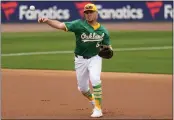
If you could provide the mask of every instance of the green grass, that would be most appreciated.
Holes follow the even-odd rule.
[[[109,71],[116,72],[114,71],[121,72],[119,71],[130,72],[147,73],[159,73],[168,74],[172,74],[172,50],[155,50],[151,51],[139,51],[121,52],[117,52],[111,61],[104,60],[103,67],[104,65],[103,70],[105,71]]]
[[[8,53],[25,52],[29,52],[42,51],[46,51],[63,50],[72,50],[75,46],[75,40],[73,39],[74,35],[71,33],[55,32],[49,33],[49,32],[47,33],[2,33],[2,53]]]
[[[167,50],[163,50],[135,51],[125,51],[115,52],[114,57],[110,60],[103,60],[103,71],[120,72],[130,72],[153,73],[157,73],[172,74],[172,48]],[[2,42],[1,40],[2,48],[2,54],[14,53],[25,52],[33,52],[54,51],[60,51],[58,50],[66,51],[73,50],[75,46],[74,36],[72,33],[60,32],[43,32],[39,33],[2,33]],[[6,56],[1,57],[2,61],[1,68],[26,69],[44,69],[67,70],[74,70],[74,54],[50,54],[48,55],[41,55],[19,56]],[[112,43],[113,48],[126,48],[147,47],[151,47],[172,46],[172,32],[163,32],[165,31],[157,32],[133,32],[125,31],[123,32],[110,32]]]

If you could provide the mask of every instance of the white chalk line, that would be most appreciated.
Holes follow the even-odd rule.
[[[39,55],[54,54],[70,54],[75,52],[73,51],[48,51],[46,52],[31,52],[19,53],[15,53],[1,54],[1,56],[22,56],[35,55]],[[160,47],[146,47],[132,48],[121,48],[113,49],[113,51],[118,51],[122,52],[127,51],[139,51],[140,49],[140,51],[155,50],[162,50],[171,49],[174,47],[170,46],[162,46]]]

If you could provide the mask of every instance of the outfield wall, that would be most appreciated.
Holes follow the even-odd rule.
[[[2,1],[1,8],[1,22],[4,23],[36,23],[39,16],[51,18],[49,19],[56,19],[62,21],[69,21],[77,19],[83,18],[83,8],[85,4],[90,3],[88,2],[83,2],[77,1],[79,2],[71,1],[48,1],[50,2],[42,1],[10,1],[12,2],[6,1]],[[112,23],[119,22],[172,22],[173,20],[173,2],[171,1],[128,1],[106,1],[108,2],[101,1],[103,2],[96,1],[92,2],[96,4],[99,11],[99,22],[114,22]],[[35,11],[31,11],[29,8],[30,5],[34,5],[37,9]]]

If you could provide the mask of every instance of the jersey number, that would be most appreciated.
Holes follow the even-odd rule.
[[[97,42],[96,47],[99,47],[101,43],[102,42]]]

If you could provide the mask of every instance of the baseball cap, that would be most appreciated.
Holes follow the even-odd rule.
[[[94,11],[98,11],[96,5],[89,3],[85,5],[84,8],[84,12],[89,10]]]

